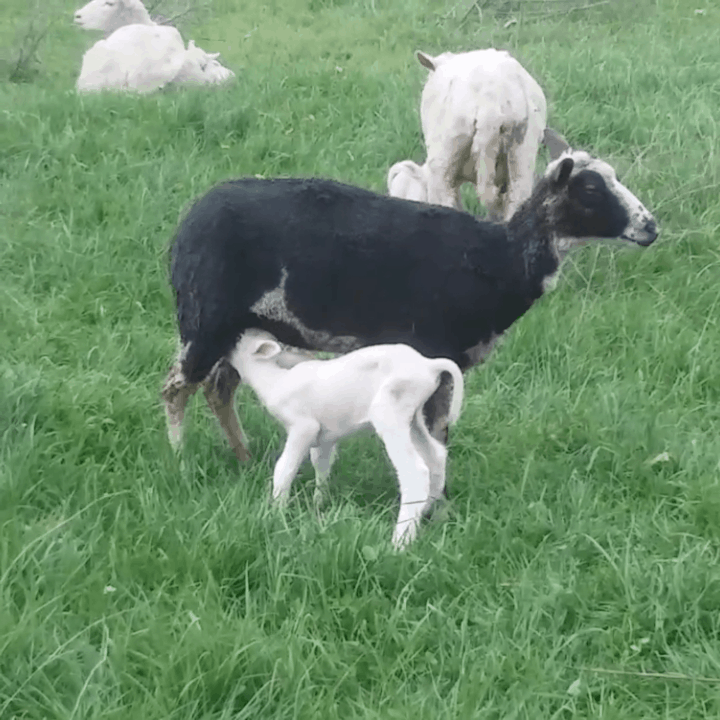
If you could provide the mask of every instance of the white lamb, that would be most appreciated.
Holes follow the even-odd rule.
[[[459,367],[449,359],[427,359],[407,345],[377,345],[363,348],[330,360],[308,360],[307,355],[283,348],[270,333],[250,328],[244,332],[229,360],[243,381],[250,385],[271,414],[285,426],[287,437],[285,447],[275,466],[273,481],[273,498],[283,505],[287,501],[293,479],[309,452],[316,474],[315,501],[320,502],[334,458],[336,442],[366,427],[373,427],[383,441],[398,476],[401,498],[400,510],[392,542],[399,549],[415,537],[418,524],[425,508],[442,494],[445,483],[446,449],[429,434],[423,415],[423,407],[439,386],[444,372],[450,373],[454,383],[447,421],[452,424],[459,416],[463,395],[463,379]]]
[[[173,80],[173,84],[198,84],[202,85],[223,83],[235,77],[235,73],[221,64],[217,59],[221,53],[208,53],[195,45],[194,41],[190,40],[184,57],[184,61],[180,71]]]
[[[408,160],[395,164],[388,173],[388,187],[390,195],[461,209],[460,188],[464,182],[474,182],[479,200],[486,205],[490,219],[507,220],[532,191],[536,156],[545,129],[547,109],[544,93],[538,84],[514,57],[504,51],[486,49],[458,54],[447,52],[435,57],[417,52],[419,62],[431,71],[422,93],[421,106],[421,122],[427,150],[427,161],[421,166]]]
[[[224,82],[234,77],[234,73],[220,64],[216,59],[218,54],[209,54],[199,48],[191,40],[187,49],[178,30],[170,26],[127,25],[118,29],[107,38],[97,42],[85,53],[76,87],[79,92],[99,91],[103,89],[133,91],[140,93],[149,93],[171,84],[211,84]]]

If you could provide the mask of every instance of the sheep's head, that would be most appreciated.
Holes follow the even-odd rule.
[[[145,24],[149,25],[153,23],[146,9],[141,0],[93,0],[75,12],[74,23],[85,30],[102,30],[108,35],[120,27],[131,24]]]
[[[242,376],[244,367],[247,367],[247,363],[270,362],[283,369],[289,369],[300,363],[315,359],[315,353],[287,346],[281,343],[270,333],[261,329],[250,328],[243,333],[232,354],[231,362]]]
[[[653,216],[633,193],[619,181],[614,170],[609,164],[582,151],[568,150],[548,165],[541,185],[544,196],[543,203],[549,210],[549,216],[561,251],[588,238],[620,238],[642,246],[647,246],[653,243],[658,234],[657,224]]]
[[[450,52],[446,52],[434,57],[421,51],[416,51],[416,56],[421,65],[422,65],[431,71],[437,70],[435,69],[457,54]]]

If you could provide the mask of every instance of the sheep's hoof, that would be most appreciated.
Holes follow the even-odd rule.
[[[235,455],[239,462],[246,462],[252,459],[252,455],[244,446],[240,445],[232,449]]]

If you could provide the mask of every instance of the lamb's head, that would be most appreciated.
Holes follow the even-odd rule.
[[[234,72],[223,66],[217,59],[221,53],[208,53],[195,45],[194,41],[190,40],[185,55],[185,59],[181,71],[175,79],[175,83],[184,84],[217,84],[225,82],[235,76]]]
[[[591,238],[621,238],[641,246],[649,246],[657,238],[658,228],[655,219],[635,195],[618,180],[615,171],[609,164],[582,151],[568,150],[549,164],[544,176],[530,201],[534,198],[539,199],[548,211],[547,215],[560,252],[566,251],[571,246]]]
[[[394,164],[389,170],[387,178],[388,192],[389,196],[422,202],[427,202],[428,194],[427,188],[426,169],[425,165],[421,166],[410,160],[406,160]]]
[[[100,30],[105,32],[106,36],[110,34],[120,27],[132,24],[141,24],[150,25],[154,24],[141,0],[93,0],[75,12],[74,23],[85,30]]]
[[[270,333],[261,329],[251,328],[245,331],[233,350],[230,361],[242,377],[252,371],[252,366],[257,367],[258,364],[270,364],[283,369],[289,369],[300,363],[315,359],[315,354],[309,351],[290,347],[281,343]]]

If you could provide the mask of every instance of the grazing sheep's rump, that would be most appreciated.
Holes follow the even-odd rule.
[[[408,160],[394,165],[387,176],[390,195],[461,209],[460,188],[464,182],[472,182],[476,187],[478,199],[484,203],[491,219],[507,220],[532,191],[537,150],[543,139],[547,114],[545,96],[539,85],[517,60],[505,51],[487,49],[457,54],[449,52],[433,57],[418,51],[418,59],[430,72],[421,98],[421,122],[427,150],[427,160],[422,167]]]
[[[331,360],[307,360],[306,356],[283,350],[271,334],[261,330],[248,329],[230,355],[230,363],[253,389],[271,414],[284,425],[287,435],[285,447],[275,466],[273,482],[273,498],[283,504],[287,501],[292,483],[302,462],[309,453],[316,473],[316,505],[321,502],[338,440],[371,426],[381,438],[398,475],[401,498],[399,515],[393,536],[393,544],[399,548],[413,540],[422,513],[444,492],[446,449],[430,435],[423,416],[423,407],[438,388],[444,373],[452,377],[452,394],[446,420],[451,425],[459,416],[463,393],[463,378],[458,366],[448,359],[427,359],[406,345],[379,345],[363,348]]]

